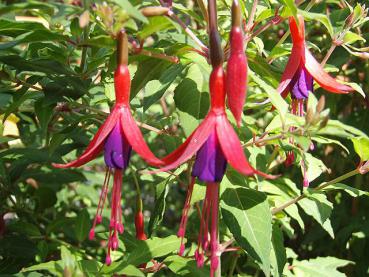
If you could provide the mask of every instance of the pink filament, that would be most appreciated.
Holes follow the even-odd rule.
[[[299,116],[303,116],[304,114],[304,99],[292,99],[292,111],[291,109],[292,114]],[[287,167],[293,164],[293,163],[295,159],[294,153],[291,151],[289,151],[285,154],[287,155],[286,159],[285,164]],[[294,127],[290,127],[290,132],[292,132],[297,129]],[[292,144],[294,144],[294,139],[291,137],[289,141]]]
[[[95,235],[95,231],[94,231],[97,224],[100,224],[102,221],[102,211],[104,207],[107,195],[109,182],[110,178],[111,172],[109,168],[106,168],[106,171],[103,185],[99,200],[97,209],[96,214],[94,219],[92,228],[90,230],[89,235],[89,239],[92,240],[93,240]]]
[[[118,239],[118,233],[122,233],[124,229],[123,227],[122,220],[121,197],[122,175],[122,170],[118,169],[115,169],[114,174],[113,189],[111,197],[111,213],[109,229],[108,246],[108,251],[107,255],[106,260],[109,260],[111,251],[117,250],[119,242]]]
[[[182,256],[185,248],[184,245],[184,238],[186,231],[186,227],[188,219],[188,213],[190,209],[191,205],[190,206],[192,195],[193,189],[195,181],[195,177],[192,177],[191,182],[189,185],[187,194],[184,207],[182,213],[182,215],[180,225],[177,235],[177,236],[181,238],[181,243],[179,253],[180,256]]]
[[[210,262],[211,276],[214,276],[215,272],[219,266],[219,249],[218,226],[219,195],[219,183],[208,183],[207,186],[205,199],[203,204],[203,208],[200,223],[200,230],[198,238],[198,247],[195,253],[195,257],[197,261],[199,267],[203,266],[204,262],[204,256],[206,252],[210,250]],[[210,230],[210,236],[209,233],[209,228]]]

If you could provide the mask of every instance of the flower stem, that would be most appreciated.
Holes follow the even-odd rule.
[[[80,66],[80,70],[82,74],[85,68],[87,56],[87,50],[89,50],[85,47],[83,47],[82,50],[81,61]],[[83,40],[86,41],[87,41],[89,32],[89,23],[83,30]],[[88,7],[87,2],[86,0],[83,0],[83,6],[87,11]]]
[[[324,66],[333,52],[337,46],[335,43],[333,43],[328,51],[325,56],[322,62],[321,61],[321,66],[324,67]]]
[[[314,191],[319,191],[331,185],[335,184],[360,173],[359,169],[358,168],[349,172],[330,181],[324,183],[317,187],[312,189]],[[305,194],[303,194],[299,196],[294,198],[282,205],[273,209],[271,211],[273,215],[279,212],[280,212],[291,205],[292,205],[303,199],[307,197],[307,195]]]
[[[287,30],[285,34],[282,37],[277,43],[274,48],[277,48],[281,46],[288,37],[290,34],[290,30]],[[306,5],[305,11],[308,11],[315,5],[316,1],[317,0],[311,0],[307,6]],[[298,4],[297,2],[297,6],[298,6],[303,2],[299,2]],[[268,58],[268,62],[269,62],[272,60]]]
[[[182,20],[170,9],[167,14],[167,16],[178,23],[183,29],[187,34],[188,36],[192,38],[192,39],[203,51],[207,51],[208,49],[202,42]],[[163,1],[160,0],[160,4],[163,6],[165,6]]]
[[[250,32],[252,27],[253,26],[256,13],[258,2],[258,0],[254,0],[253,4],[248,20],[246,27],[246,32]]]

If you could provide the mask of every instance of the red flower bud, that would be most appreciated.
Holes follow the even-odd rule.
[[[226,88],[227,94],[227,99],[228,105],[232,113],[236,120],[238,125],[242,124],[241,123],[241,118],[245,101],[247,89],[247,58],[244,51],[243,39],[243,35],[242,30],[239,26],[234,26],[231,31],[230,38],[230,55],[227,66]]]
[[[145,240],[147,239],[146,235],[144,231],[144,220],[143,213],[141,212],[137,212],[135,216],[135,220],[136,234],[136,238],[140,240]]]

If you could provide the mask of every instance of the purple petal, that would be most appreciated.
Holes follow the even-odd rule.
[[[124,169],[128,166],[131,152],[131,147],[124,135],[121,129],[120,123],[118,121],[117,123],[109,135],[105,142],[104,149],[104,156],[105,164],[110,168]]]
[[[227,162],[220,147],[217,136],[215,131],[213,131],[207,140],[202,146],[197,153],[195,163],[192,172],[192,176],[196,177],[200,180],[204,182],[220,182],[224,176],[227,164]]]
[[[302,66],[300,66],[296,73],[291,81],[290,86],[291,94],[292,98],[297,99],[307,99],[310,93],[314,92],[313,91],[313,78],[311,74]]]

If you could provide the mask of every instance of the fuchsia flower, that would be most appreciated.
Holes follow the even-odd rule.
[[[305,35],[304,18],[300,15],[298,16],[299,22],[297,23],[294,17],[290,17],[290,28],[293,44],[291,55],[281,79],[281,81],[277,90],[285,98],[290,92],[292,100],[292,114],[300,116],[304,116],[304,105],[309,96],[309,93],[313,93],[313,84],[314,80],[323,88],[330,92],[340,94],[346,94],[354,90],[350,87],[338,82],[325,71],[312,55],[307,46],[305,40]],[[288,166],[292,165],[295,159],[294,153],[291,151],[287,153],[286,164]],[[304,185],[305,187],[309,186],[309,182],[306,177],[306,168],[303,163],[304,177]],[[293,143],[293,139],[291,139],[290,143]]]
[[[236,101],[240,100],[238,93],[242,93],[242,88],[236,86],[229,86],[230,80],[237,81],[237,78],[226,78],[223,68],[223,52],[217,27],[216,2],[211,0],[208,3],[209,16],[210,58],[213,69],[209,77],[210,105],[210,110],[203,121],[181,146],[162,160],[166,165],[158,171],[167,171],[177,167],[196,155],[196,159],[192,171],[192,179],[189,185],[179,229],[177,234],[181,239],[179,255],[184,254],[184,239],[194,185],[196,178],[206,183],[206,194],[203,203],[197,249],[195,253],[195,258],[199,267],[203,266],[205,253],[210,252],[210,275],[213,276],[219,265],[219,261],[222,250],[219,245],[218,230],[219,195],[219,185],[224,175],[228,163],[239,172],[245,175],[252,175],[256,174],[268,178],[275,178],[275,177],[256,170],[248,162],[238,137],[228,119],[225,110],[226,84],[234,90],[228,97],[236,97]],[[231,37],[233,49],[230,74],[239,74],[234,68],[246,66],[240,52],[243,46],[239,49],[233,44],[243,38],[241,33],[234,29]],[[237,12],[239,8],[238,2],[234,0],[232,10]],[[235,117],[240,120],[240,109],[236,104]],[[229,103],[235,103],[233,99],[228,99]],[[245,72],[246,68],[242,68],[240,72]],[[234,23],[241,20],[233,20]]]
[[[299,23],[297,23],[294,17],[290,17],[290,28],[293,44],[292,51],[278,88],[278,90],[285,98],[290,93],[293,100],[299,107],[294,109],[293,112],[299,114],[303,108],[303,103],[313,91],[313,82],[314,80],[323,88],[332,93],[346,94],[354,90],[351,87],[338,82],[325,71],[312,55],[307,46],[305,40],[305,35],[304,18],[299,14]]]
[[[218,268],[220,252],[219,250],[218,231],[219,189],[219,184],[223,177],[228,163],[238,171],[245,175],[252,175],[256,174],[268,178],[274,178],[275,176],[268,175],[253,168],[246,159],[242,146],[232,126],[228,120],[225,110],[225,75],[221,64],[213,69],[209,79],[210,86],[211,106],[207,116],[204,120],[182,145],[173,152],[162,159],[166,165],[159,171],[167,171],[177,167],[191,158],[196,154],[196,159],[192,171],[192,180],[189,186],[178,234],[182,239],[179,254],[182,255],[184,250],[183,239],[185,235],[187,220],[193,188],[196,177],[207,184],[206,195],[204,199],[199,236],[198,248],[195,254],[198,266],[202,266],[204,262],[204,253],[210,250],[211,254],[211,272],[213,272]]]
[[[83,165],[95,158],[102,152],[104,153],[104,159],[107,167],[103,186],[97,210],[89,236],[92,241],[95,235],[95,225],[102,222],[102,212],[107,197],[110,178],[113,174],[113,185],[111,197],[111,212],[109,229],[108,250],[106,258],[106,263],[108,266],[111,262],[110,251],[118,249],[118,233],[122,234],[124,230],[122,222],[121,194],[122,178],[122,174],[128,166],[132,149],[148,163],[155,166],[163,164],[159,159],[155,157],[145,142],[141,133],[131,113],[129,101],[130,99],[130,76],[127,64],[128,58],[127,37],[125,33],[120,31],[118,41],[118,66],[114,75],[116,103],[107,119],[100,128],[81,156],[77,159],[66,164],[52,164],[56,167],[61,168],[78,167]],[[136,216],[135,221],[135,225],[140,229],[136,231],[138,239],[144,239],[143,222],[143,214],[139,212]]]

